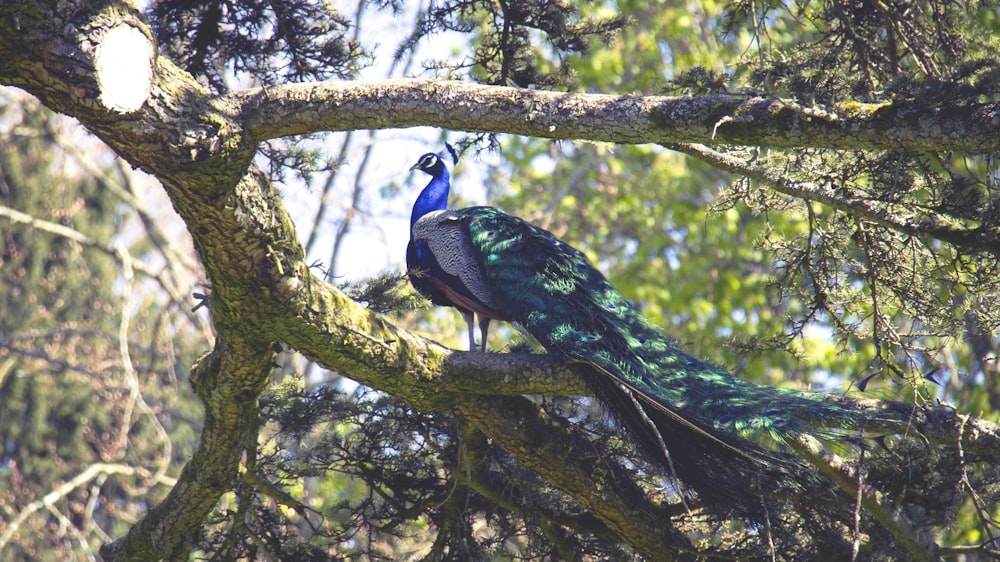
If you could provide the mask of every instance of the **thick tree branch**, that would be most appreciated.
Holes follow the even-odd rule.
[[[574,498],[649,560],[669,560],[678,549],[693,550],[687,538],[671,525],[670,512],[664,504],[653,501],[648,492],[634,483],[631,476],[615,463],[603,459],[602,452],[567,421],[547,416],[540,408],[524,398],[482,397],[471,396],[455,404],[454,410],[457,415],[488,435],[494,442],[518,458],[519,462]]]
[[[935,559],[936,546],[928,540],[926,536],[921,536],[910,522],[898,512],[895,506],[877,490],[866,489],[864,484],[859,485],[856,471],[842,463],[838,457],[832,461],[824,453],[822,446],[809,436],[802,436],[799,440],[790,444],[796,453],[827,475],[834,482],[852,496],[858,498],[859,507],[862,506],[880,522],[912,560],[919,562],[930,562]]]
[[[275,311],[275,317],[289,319],[277,325],[278,337],[326,368],[343,373],[362,383],[400,397],[416,408],[431,411],[452,411],[455,403],[470,395],[492,395],[515,396],[530,394],[590,396],[590,391],[573,371],[549,355],[485,353],[454,351],[394,326],[321,281],[312,279],[309,291],[301,290],[284,296],[298,313]],[[986,454],[1000,452],[1000,426],[980,419],[970,420],[964,424],[954,411],[942,408],[926,408],[900,402],[845,397],[830,394],[824,398],[860,410],[879,411],[884,424],[866,428],[873,433],[904,433],[918,431],[933,443],[949,445],[963,441],[966,450]]]
[[[425,125],[454,130],[516,134],[557,139],[581,139],[619,143],[697,143],[781,147],[950,149],[955,150],[1000,150],[1000,103],[927,107],[911,101],[869,106],[854,103],[850,116],[815,118],[778,99],[727,95],[686,96],[680,97],[580,94],[480,85],[456,81],[406,79],[362,82],[334,81],[306,84],[294,84],[237,92],[218,100],[218,106],[230,108],[226,111],[245,116],[248,134],[258,141],[290,135],[339,130],[401,128]]]

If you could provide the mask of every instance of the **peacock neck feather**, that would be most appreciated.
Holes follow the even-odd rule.
[[[450,176],[447,168],[443,161],[435,154],[427,154],[413,167],[430,174],[433,178],[420,193],[414,204],[411,215],[411,229],[420,218],[430,212],[446,210],[450,191]]]

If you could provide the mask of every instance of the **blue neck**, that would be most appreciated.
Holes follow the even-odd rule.
[[[411,228],[423,216],[431,211],[445,210],[447,206],[450,188],[449,173],[445,165],[439,162],[430,172],[433,177],[417,198],[411,213]]]

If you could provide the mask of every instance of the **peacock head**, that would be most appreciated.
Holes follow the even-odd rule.
[[[438,154],[432,153],[427,153],[422,156],[409,170],[420,170],[436,178],[447,176],[447,168],[444,162]]]

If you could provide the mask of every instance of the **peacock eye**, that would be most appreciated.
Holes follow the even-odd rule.
[[[772,420],[772,427],[779,428],[787,425],[788,421],[785,417],[785,413],[781,410],[774,409],[767,411],[764,415],[768,418]]]

